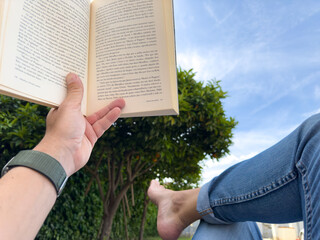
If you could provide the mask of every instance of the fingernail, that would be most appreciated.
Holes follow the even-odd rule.
[[[67,84],[73,83],[71,82],[77,81],[78,77],[79,76],[73,73],[69,73],[67,76],[67,80],[66,78]]]

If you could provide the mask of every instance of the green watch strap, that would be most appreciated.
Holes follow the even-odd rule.
[[[22,166],[30,168],[42,174],[48,178],[54,185],[56,189],[58,197],[60,195],[65,185],[68,178],[66,173],[64,169],[60,163],[54,158],[49,155],[42,152],[31,150],[25,150],[20,152],[8,162],[5,166],[2,171],[2,176],[11,169],[18,166]]]

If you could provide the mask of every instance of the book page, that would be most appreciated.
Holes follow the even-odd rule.
[[[10,0],[0,0],[0,70],[1,68],[1,62],[3,50],[3,45],[4,33],[6,28],[7,18],[7,12],[9,3],[8,1]]]
[[[174,19],[173,12],[174,14],[173,1],[167,0],[166,1],[162,1],[163,3],[163,9],[164,9],[163,13],[165,17],[166,33],[167,41],[168,55],[169,69],[170,79],[177,79],[177,70],[175,42],[175,29],[174,22],[172,22],[172,19]],[[179,112],[178,99],[177,91],[178,87],[178,82],[176,81],[170,81],[171,87],[171,93],[173,105],[173,108],[178,112]]]
[[[3,26],[5,21],[3,20],[5,20],[4,11],[5,0],[0,0],[0,40],[1,38]]]
[[[51,104],[60,105],[66,94],[66,86],[65,77],[70,71],[78,74],[86,87],[87,75],[89,36],[90,14],[90,0],[49,0],[45,1],[23,0],[10,1],[9,6],[2,58],[0,84],[6,87],[7,90],[11,88],[15,90],[15,94],[21,91],[21,95],[28,94]]]
[[[173,111],[163,112],[169,109],[172,109],[173,101],[177,101],[177,93],[175,94],[176,99],[171,99],[172,92],[177,92],[176,86],[176,74],[174,79],[170,79],[169,57],[164,14],[163,1],[170,2],[166,0],[94,0],[91,7],[90,49],[89,62],[89,74],[90,84],[88,87],[88,112],[92,113],[116,98],[124,98],[127,103],[122,116],[173,114],[178,114]],[[172,90],[171,81],[175,82],[175,90]],[[176,72],[175,60],[173,60],[174,68]],[[171,19],[171,25],[173,25],[172,18]]]

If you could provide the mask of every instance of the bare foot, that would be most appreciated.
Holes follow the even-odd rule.
[[[184,228],[185,228],[193,222],[198,219],[200,219],[200,216],[196,210],[196,203],[200,188],[196,189],[181,191],[174,191],[166,189],[162,186],[156,181],[152,179],[150,186],[148,190],[148,195],[152,202],[158,206],[157,226],[158,232],[161,238],[165,240],[176,240],[180,235]]]

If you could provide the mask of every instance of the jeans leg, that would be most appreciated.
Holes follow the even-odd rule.
[[[221,240],[258,240],[262,239],[260,231],[256,223],[252,222],[242,222],[230,224],[222,225],[213,225],[206,222],[202,220],[199,225],[195,234],[192,239],[195,240],[214,240],[212,239]]]
[[[318,114],[308,119],[293,132],[281,141],[272,147],[250,159],[242,162],[228,169],[222,174],[203,186],[200,191],[197,206],[197,210],[206,222],[214,224],[224,224],[236,222],[255,221],[275,223],[293,222],[302,220],[303,219],[305,223],[305,239],[320,239],[319,233],[320,225],[320,200],[319,202],[320,190],[319,186],[320,180],[320,163],[319,159],[320,155],[320,115]]]

